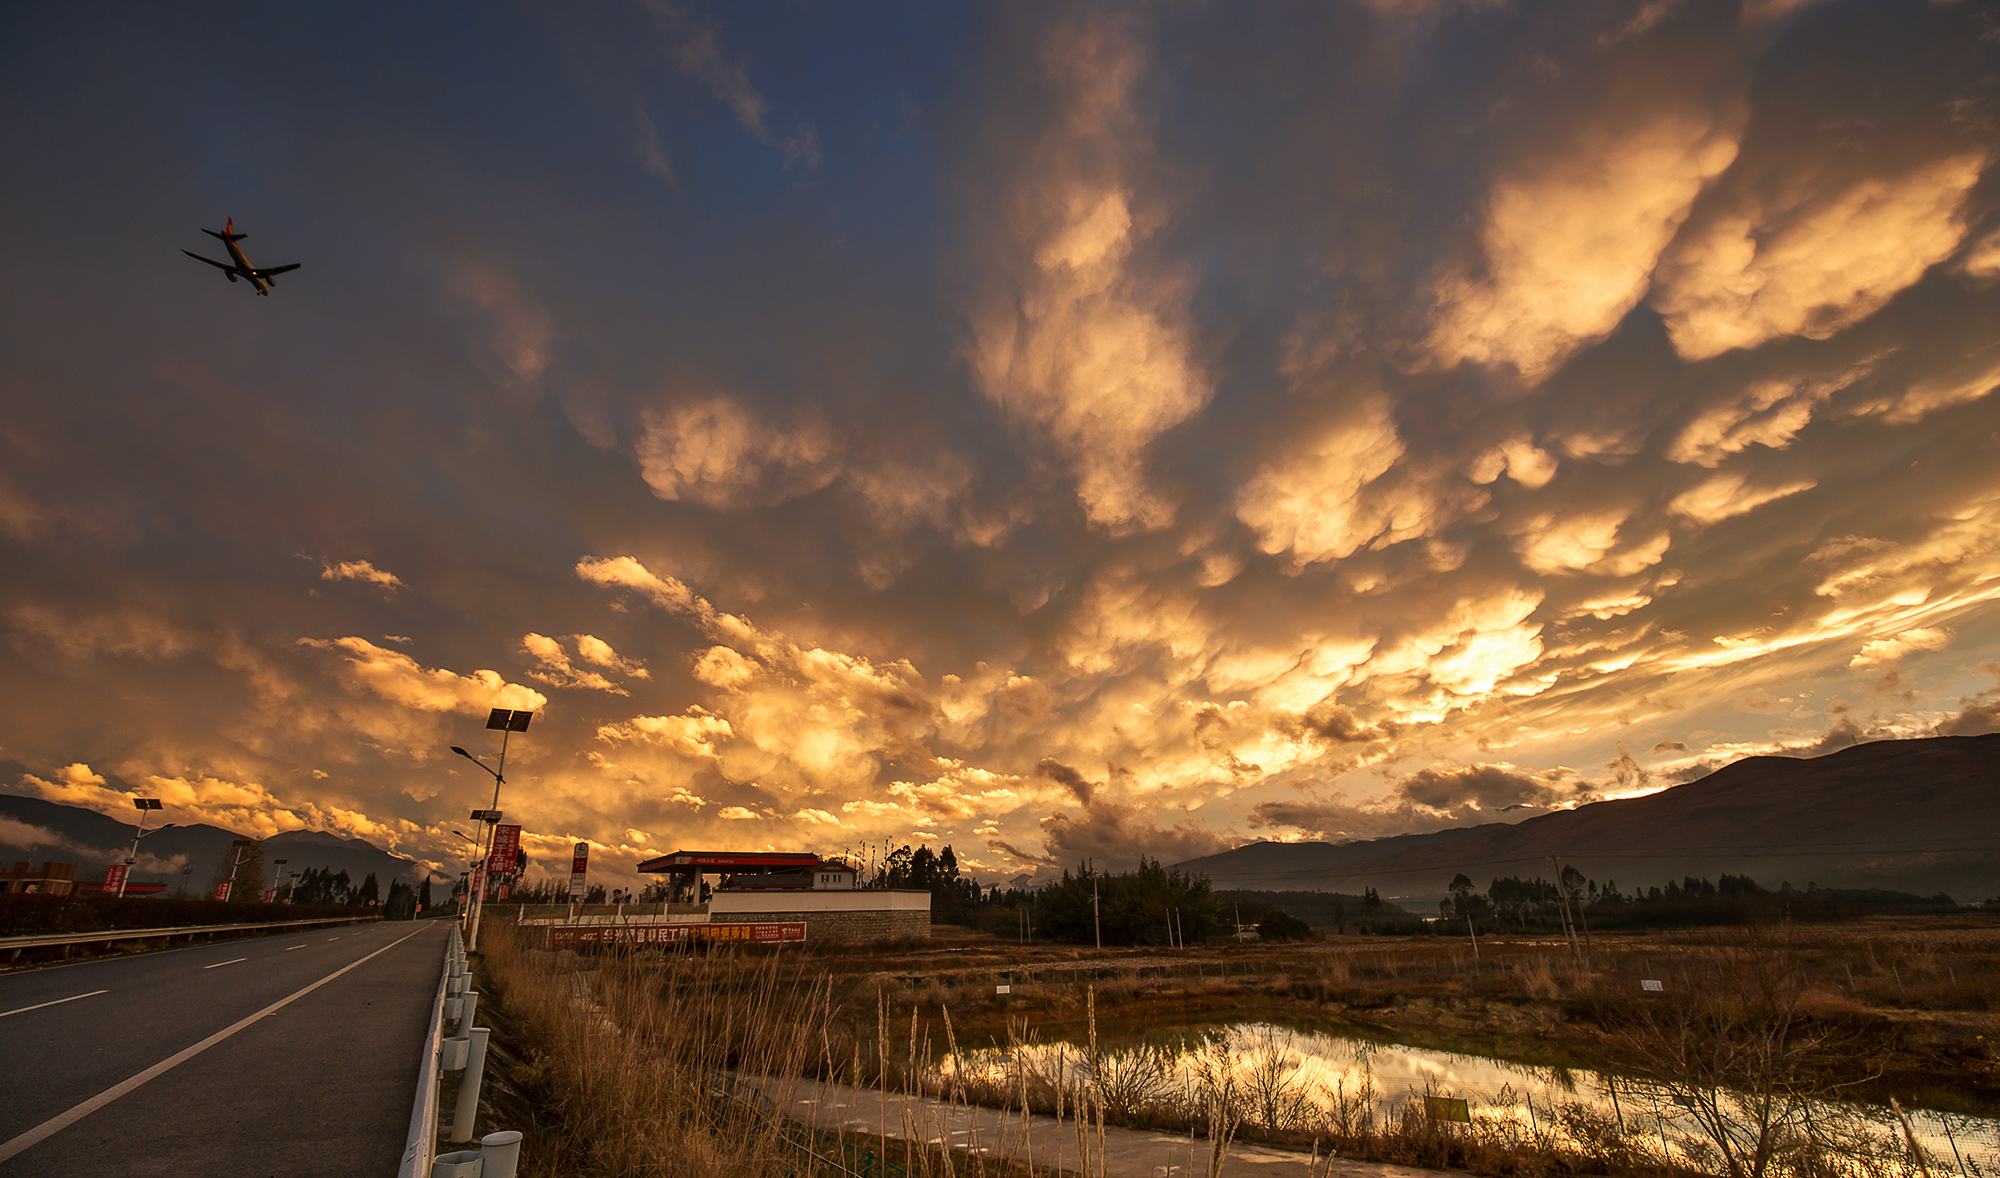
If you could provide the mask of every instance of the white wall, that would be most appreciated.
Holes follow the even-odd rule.
[[[812,890],[771,889],[739,892],[720,890],[712,892],[708,906],[711,917],[718,914],[898,911],[930,912],[931,894],[926,891],[902,890]]]

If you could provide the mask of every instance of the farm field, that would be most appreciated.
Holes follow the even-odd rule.
[[[1919,1163],[1976,1176],[2000,1157],[1996,997],[2000,921],[1975,915],[1821,926],[1600,936],[1574,953],[1560,937],[1482,938],[1476,955],[1466,939],[1345,937],[1291,944],[1223,943],[1170,952],[1027,944],[942,927],[929,942],[903,946],[591,955],[546,952],[512,936],[496,938],[486,969],[518,1032],[523,1089],[548,1120],[551,1149],[590,1172],[649,1174],[630,1142],[699,1137],[718,1174],[778,1147],[784,1129],[741,1110],[718,1118],[702,1086],[721,1074],[796,1075],[1039,1114],[1286,1146],[1316,1154],[1490,1174],[1913,1173]],[[879,1142],[925,1173],[979,1173],[988,1162]],[[1470,1100],[1464,1124],[1441,1120],[1426,1096]]]

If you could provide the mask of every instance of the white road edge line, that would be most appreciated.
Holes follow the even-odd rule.
[[[304,948],[306,946],[302,945],[294,945],[283,951],[293,951]]]
[[[85,1101],[67,1111],[0,1145],[0,1162],[4,1162],[181,1064],[355,968],[424,931],[418,929],[318,980]]]
[[[103,989],[82,994],[0,1013],[0,1018],[53,1006],[109,992]]]
[[[246,958],[239,958],[202,967],[205,970],[216,968],[230,964],[239,963],[248,959]]]

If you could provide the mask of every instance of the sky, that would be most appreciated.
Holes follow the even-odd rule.
[[[906,4],[634,0],[596,4],[8,5],[0,30],[0,624],[0,788],[128,816],[133,791],[164,800],[164,818],[256,833],[330,829],[448,868],[492,781],[448,746],[491,755],[490,707],[536,712],[509,747],[502,807],[544,867],[585,839],[604,878],[676,848],[852,852],[946,844],[983,880],[1200,856],[1256,839],[1337,841],[1506,820],[1676,785],[1746,756],[2000,728],[2000,11],[1968,0]],[[179,253],[218,255],[225,217],[256,265],[302,264],[265,298]]]

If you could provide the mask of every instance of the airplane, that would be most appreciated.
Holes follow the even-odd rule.
[[[226,220],[224,232],[218,232],[202,229],[201,231],[224,242],[234,264],[225,264],[182,249],[184,254],[222,270],[233,284],[240,277],[247,279],[261,296],[268,296],[276,275],[300,268],[300,264],[291,264],[263,269],[252,266],[236,243],[248,235],[233,233],[233,217]]]

